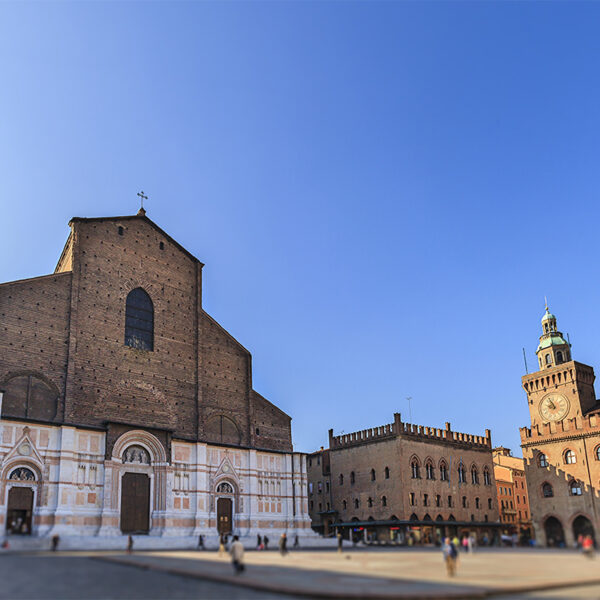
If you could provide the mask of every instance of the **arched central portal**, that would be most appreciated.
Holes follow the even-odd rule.
[[[144,534],[149,532],[150,490],[150,480],[147,474],[141,473],[128,472],[123,475],[122,482],[121,505],[121,532],[128,533]]]
[[[561,523],[556,517],[548,517],[544,524],[544,529],[546,537],[546,545],[552,547],[559,547],[564,545],[565,538],[564,537],[564,531]]]
[[[34,494],[33,489],[26,487],[12,487],[9,491],[8,497],[7,516],[6,529],[9,534],[27,535],[31,533]]]
[[[220,535],[230,534],[232,531],[232,510],[233,504],[231,498],[219,498],[217,501],[217,528]]]

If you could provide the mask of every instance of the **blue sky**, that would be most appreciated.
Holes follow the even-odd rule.
[[[1,204],[0,281],[51,273],[67,236],[69,217],[133,214],[138,210],[136,191],[146,190],[148,215],[205,263],[205,309],[253,352],[255,388],[292,416],[296,448],[309,451],[327,443],[327,429],[347,432],[391,422],[396,410],[408,420],[407,396],[412,396],[412,421],[437,427],[450,420],[455,430],[479,434],[490,426],[494,440],[519,452],[519,428],[530,421],[520,378],[524,372],[522,347],[532,367],[545,294],[562,330],[570,333],[574,359],[596,366],[600,359],[595,318],[599,298],[597,257],[600,115],[598,4],[569,2],[242,2],[0,3],[0,200]]]

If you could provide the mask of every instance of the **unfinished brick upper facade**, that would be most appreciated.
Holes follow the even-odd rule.
[[[210,427],[211,419],[222,414],[235,422],[240,440],[227,440],[234,445],[286,451],[291,451],[290,418],[252,390],[251,354],[202,309],[202,264],[143,215],[132,217],[88,219],[74,218],[71,222],[71,234],[53,275],[0,285],[0,314],[3,334],[0,338],[0,385],[5,387],[11,378],[26,371],[44,380],[58,394],[56,412],[51,422],[105,428],[107,421],[170,431],[176,439],[218,441]],[[124,345],[125,303],[128,293],[139,286],[150,295],[154,306],[155,347],[151,353]],[[27,417],[15,407],[16,414],[8,414],[5,400],[4,417]]]

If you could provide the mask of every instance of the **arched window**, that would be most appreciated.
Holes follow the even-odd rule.
[[[352,486],[355,482],[355,473],[353,470],[350,474],[350,482]]]
[[[429,481],[434,479],[434,467],[432,463],[431,462],[427,462],[425,466],[426,470],[426,477]]]
[[[138,349],[149,351],[153,351],[154,313],[153,304],[149,295],[141,288],[136,288],[128,294],[126,301],[125,340],[125,345]]]
[[[448,469],[446,464],[443,460],[440,464],[440,480],[443,481],[447,481],[448,479]]]
[[[438,493],[435,497],[435,506],[437,507],[441,507],[441,497]]]
[[[374,469],[371,469],[371,481],[375,481],[376,479],[376,473]]]
[[[412,478],[415,479],[420,478],[420,470],[418,460],[414,457],[411,462],[411,468]]]
[[[595,450],[595,454],[596,460],[600,460],[600,445],[598,446],[597,446]]]
[[[563,355],[561,351],[557,351],[556,357],[557,361],[557,364],[561,364],[563,361]]]
[[[356,499],[354,501],[354,506],[357,510],[359,507],[359,501],[360,500]]]
[[[471,470],[472,485],[473,484],[479,484],[479,478],[477,469],[474,465]]]
[[[382,506],[386,507],[387,505],[387,498],[388,497],[384,496],[382,498]]]
[[[564,454],[564,460],[565,464],[575,464],[577,461],[575,452],[569,449]]]
[[[487,485],[491,485],[491,481],[490,472],[488,468],[489,467],[485,467],[483,472],[484,484]]]
[[[212,415],[207,421],[204,429],[205,437],[209,441],[232,444],[236,445],[241,443],[241,433],[235,422],[230,418],[224,415]]]
[[[582,488],[581,483],[575,480],[571,480],[569,483],[569,494],[572,496],[578,496],[582,495]]]
[[[492,510],[492,499],[490,498],[488,498],[488,509]]]
[[[384,471],[385,479],[389,479],[390,477],[390,472],[389,467],[386,466]],[[599,448],[600,450],[600,447]]]
[[[343,509],[346,510],[347,508],[347,501],[345,500],[343,500],[342,505],[343,505]]]
[[[466,483],[466,472],[464,466],[465,465],[459,464],[458,471],[458,479],[459,483]]]
[[[540,453],[537,460],[539,468],[540,467],[546,467],[548,466],[548,462],[546,454]]]
[[[550,365],[551,363],[551,356],[549,353],[545,355],[545,361],[546,365]]]
[[[478,510],[480,507],[480,501],[479,497],[476,497],[475,500],[475,506]]]
[[[371,497],[369,497],[368,500],[368,506],[370,509],[373,505],[373,501]]]
[[[467,498],[468,497],[464,496],[462,498],[462,506],[463,508],[467,508]]]
[[[343,474],[340,474],[339,477],[339,485],[343,485],[344,478]]]
[[[56,416],[59,393],[54,385],[42,378],[42,374],[21,374],[12,377],[0,385],[4,391],[2,406],[2,416],[7,416],[21,418],[28,418],[43,421],[53,421]]]
[[[548,498],[550,498],[554,496],[553,489],[552,485],[546,482],[542,486],[542,491],[543,497]]]

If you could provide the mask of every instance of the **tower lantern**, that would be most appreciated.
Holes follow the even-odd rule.
[[[557,328],[557,319],[549,310],[546,304],[546,311],[541,320],[542,328],[542,333],[538,347],[536,351],[538,358],[540,369],[545,369],[550,368],[571,360],[570,349],[570,344],[564,339],[563,335]]]

